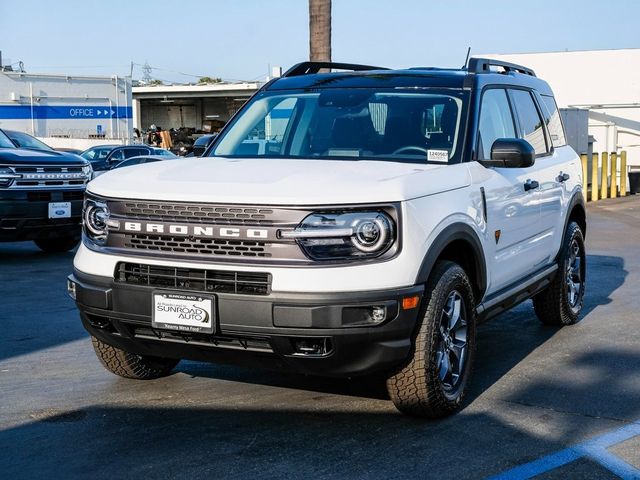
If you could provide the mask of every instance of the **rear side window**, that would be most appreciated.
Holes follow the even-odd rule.
[[[552,144],[555,147],[566,146],[566,139],[559,111],[556,103],[554,97],[545,95],[541,95],[543,113]]]
[[[131,148],[129,149],[125,149],[124,152],[124,156],[125,158],[129,158],[142,155],[149,154],[149,151],[146,149],[135,148]]]
[[[497,139],[506,138],[515,138],[516,136],[512,115],[507,96],[506,91],[502,89],[487,89],[483,95],[480,110],[479,128],[478,149],[478,160],[489,160],[491,156],[491,148],[493,144]]]
[[[515,110],[516,115],[519,121],[520,129],[520,137],[529,142],[534,148],[536,155],[543,155],[548,153],[548,151],[543,122],[535,105],[531,92],[524,90],[510,90]]]

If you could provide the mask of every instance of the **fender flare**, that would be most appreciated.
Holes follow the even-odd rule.
[[[478,288],[481,298],[486,290],[487,284],[487,278],[486,261],[482,244],[475,230],[470,226],[464,223],[454,223],[443,229],[437,236],[430,246],[422,261],[416,280],[416,284],[425,284],[437,260],[448,245],[457,240],[462,240],[469,244],[474,254],[476,278],[474,280]]]
[[[585,227],[582,233],[586,240],[586,203],[584,199],[583,193],[581,189],[578,189],[572,196],[569,202],[567,209],[567,213],[563,230],[563,239],[565,235],[568,227],[571,211],[577,206],[581,207],[585,217]]]

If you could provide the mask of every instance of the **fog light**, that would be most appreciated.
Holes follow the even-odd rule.
[[[386,311],[385,307],[377,306],[371,308],[370,316],[373,323],[380,323],[385,320],[386,315]]]
[[[397,302],[388,302],[382,305],[343,307],[342,325],[351,327],[356,326],[374,326],[379,325],[389,319],[395,318],[398,309]]]
[[[68,293],[72,299],[76,300],[76,285],[73,281],[69,280],[67,280],[67,287]]]
[[[331,340],[328,338],[320,337],[322,338],[310,338],[292,339],[295,355],[316,356],[321,356],[326,355],[332,351]]]

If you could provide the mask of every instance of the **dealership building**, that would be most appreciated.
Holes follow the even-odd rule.
[[[83,149],[92,144],[107,143],[125,143],[130,139],[133,126],[132,105],[132,83],[129,77],[110,76],[110,77],[40,74],[6,71],[0,71],[0,127],[29,133],[43,140],[53,147],[66,147]]]
[[[0,69],[0,128],[23,131],[36,136],[51,146],[83,149],[96,144],[124,144],[141,141],[134,133],[134,126],[143,132],[152,124],[167,129],[184,127],[199,131],[205,131],[225,123],[262,84],[254,82],[218,83],[203,85],[179,85],[133,86],[131,77],[111,76],[90,76],[35,74]]]

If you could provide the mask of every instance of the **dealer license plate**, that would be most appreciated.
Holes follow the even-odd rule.
[[[52,219],[59,218],[71,218],[71,202],[52,202],[48,204],[48,217]]]
[[[208,297],[195,294],[188,294],[165,292],[153,292],[153,308],[152,325],[156,328],[176,330],[191,333],[213,333],[214,329],[214,301],[213,297]]]

